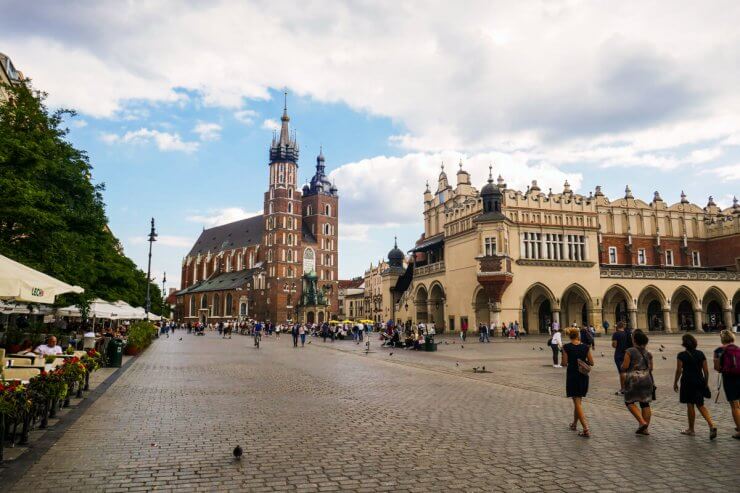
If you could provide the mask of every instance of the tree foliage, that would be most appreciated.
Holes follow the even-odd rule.
[[[75,115],[73,111],[63,109],[50,112],[43,103],[46,95],[23,85],[2,87],[10,96],[7,102],[0,101],[0,210],[0,253],[70,284],[82,286],[86,290],[85,299],[100,298],[110,301],[123,300],[134,306],[144,306],[146,291],[146,275],[123,253],[119,242],[108,229],[103,198],[104,185],[91,183],[91,166],[86,153],[75,148],[67,139],[68,129],[63,126],[64,118]],[[152,312],[160,313],[162,308],[161,293],[156,284],[151,283]],[[66,296],[59,303],[75,302],[74,296]]]

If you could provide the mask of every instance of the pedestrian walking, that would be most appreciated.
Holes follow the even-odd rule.
[[[301,324],[298,330],[298,333],[300,337],[301,343],[301,347],[305,347],[306,333],[306,329],[305,325]]]
[[[562,346],[562,336],[560,332],[559,328],[554,328],[552,337],[550,340],[550,346],[552,351],[553,363],[553,368],[562,368],[562,366],[558,361]]]
[[[614,395],[624,394],[625,376],[622,367],[626,352],[628,348],[632,347],[631,333],[626,331],[624,323],[620,321],[616,324],[616,329],[612,336],[612,346],[615,350],[614,355],[614,360],[618,371],[620,386],[619,390]]]
[[[704,398],[711,398],[708,382],[709,375],[707,361],[703,352],[697,349],[697,339],[692,335],[687,333],[682,336],[682,346],[686,349],[677,355],[677,364],[674,379],[674,391],[679,393],[679,378],[680,380],[680,387],[679,402],[687,405],[688,428],[680,432],[685,435],[693,436],[695,432],[694,428],[696,417],[696,407],[710,428],[710,440],[714,440],[717,435],[717,429],[708,410],[704,404]]]
[[[720,337],[722,345],[715,350],[713,356],[714,369],[721,374],[721,384],[724,388],[726,399],[730,404],[735,426],[735,434],[732,436],[736,439],[740,439],[740,348],[735,343],[735,337],[731,331],[726,329],[720,332]]]
[[[466,340],[468,328],[468,324],[467,320],[463,320],[461,324],[461,338],[464,343]]]
[[[635,433],[643,435],[649,435],[648,429],[651,418],[651,409],[650,404],[655,395],[655,387],[652,373],[653,367],[652,355],[646,348],[650,338],[642,331],[638,329],[632,335],[633,346],[627,349],[622,366],[625,376],[624,397],[626,406],[638,422],[639,426]]]
[[[298,347],[298,341],[299,333],[298,324],[294,324],[291,329],[291,334],[293,341],[293,347]]]
[[[276,341],[279,340],[280,340],[280,335],[283,327],[281,323],[280,326],[279,324],[275,329],[275,337]]]
[[[562,362],[566,368],[566,396],[572,399],[574,407],[573,420],[570,426],[571,431],[576,431],[579,421],[583,430],[577,434],[585,438],[590,437],[590,431],[581,400],[588,394],[589,378],[589,372],[594,363],[589,345],[582,343],[579,331],[571,328],[568,332],[570,342],[563,346]]]

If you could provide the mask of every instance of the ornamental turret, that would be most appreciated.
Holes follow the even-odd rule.
[[[287,91],[285,94],[284,111],[281,120],[281,127],[279,136],[274,133],[270,149],[270,164],[277,163],[292,163],[297,165],[299,156],[299,147],[294,132],[291,136],[289,125],[290,118],[287,113]]]

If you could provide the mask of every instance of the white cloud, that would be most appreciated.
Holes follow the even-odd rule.
[[[135,131],[129,131],[122,135],[107,133],[101,134],[101,140],[108,144],[122,143],[143,144],[154,142],[159,150],[164,151],[177,151],[189,153],[196,151],[200,145],[196,142],[183,141],[177,133],[162,132],[157,130],[142,128]]]
[[[342,205],[342,222],[339,233],[349,239],[365,239],[371,226],[391,226],[389,222],[396,224],[412,224],[421,230],[424,184],[427,180],[432,191],[436,191],[441,162],[445,163],[445,172],[451,185],[455,186],[459,160],[463,159],[463,168],[471,174],[472,185],[479,190],[485,183],[488,176],[488,166],[493,163],[494,179],[500,172],[510,188],[524,189],[534,180],[538,180],[538,184],[545,192],[551,186],[555,192],[561,191],[565,180],[569,181],[575,191],[581,186],[582,176],[577,173],[566,173],[548,164],[530,162],[525,155],[497,153],[480,153],[467,156],[451,151],[438,153],[413,153],[398,157],[380,156],[342,165],[330,173],[330,178],[337,183]]]
[[[191,238],[181,236],[161,235],[157,237],[156,244],[169,247],[183,248],[192,246],[194,240]],[[141,245],[147,243],[148,239],[146,236],[138,236],[129,238],[130,243],[134,245]]]
[[[740,180],[740,163],[737,164],[717,167],[706,170],[706,172],[713,174],[717,176],[723,180],[732,181]]]
[[[259,115],[256,111],[247,109],[243,109],[245,110],[240,110],[234,113],[234,118],[240,122],[244,124],[249,126],[253,125],[255,120]]]
[[[27,75],[50,94],[50,104],[68,106],[97,117],[138,118],[124,107],[126,101],[184,103],[187,90],[200,93],[205,104],[233,108],[235,119],[253,125],[258,115],[242,109],[245,99],[268,98],[270,88],[284,87],[320,102],[344,103],[357,110],[392,118],[403,129],[392,141],[408,151],[436,152],[453,149],[475,152],[527,150],[554,165],[596,159],[599,165],[673,167],[694,164],[688,144],[701,143],[707,153],[696,156],[699,161],[740,140],[740,64],[740,45],[736,31],[740,3],[731,0],[719,1],[708,7],[689,1],[674,1],[668,10],[663,2],[613,3],[606,8],[598,2],[562,1],[536,3],[473,1],[464,10],[446,1],[419,7],[387,0],[363,4],[301,9],[279,2],[224,2],[173,7],[167,2],[143,8],[138,3],[97,3],[93,6],[46,3],[5,8],[2,44]],[[278,121],[266,120],[262,126],[272,129]]]
[[[254,212],[250,212],[238,207],[229,207],[225,208],[213,210],[204,213],[194,214],[187,217],[187,221],[203,224],[204,226],[211,227],[225,224],[257,215],[262,214],[262,211]]]
[[[281,126],[280,122],[279,124],[275,119],[265,119],[262,124],[262,128],[268,130],[274,130],[272,131],[280,130]]]
[[[215,141],[220,139],[220,133],[222,129],[222,126],[216,123],[198,122],[193,131],[199,135],[200,140],[205,141]]]
[[[82,119],[76,119],[71,122],[71,126],[75,128],[82,128],[87,127],[88,123],[86,120]]]

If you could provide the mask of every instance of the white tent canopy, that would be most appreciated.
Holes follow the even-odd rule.
[[[56,296],[66,293],[81,293],[85,291],[79,286],[72,286],[40,272],[0,255],[0,299],[8,299],[13,301],[52,304]]]
[[[138,307],[134,307],[123,301],[110,302],[100,299],[96,299],[91,302],[88,317],[91,318],[117,320],[142,320],[146,318],[145,309]],[[68,307],[62,308],[57,310],[57,315],[62,316],[80,317],[81,313],[78,307],[73,305]]]

